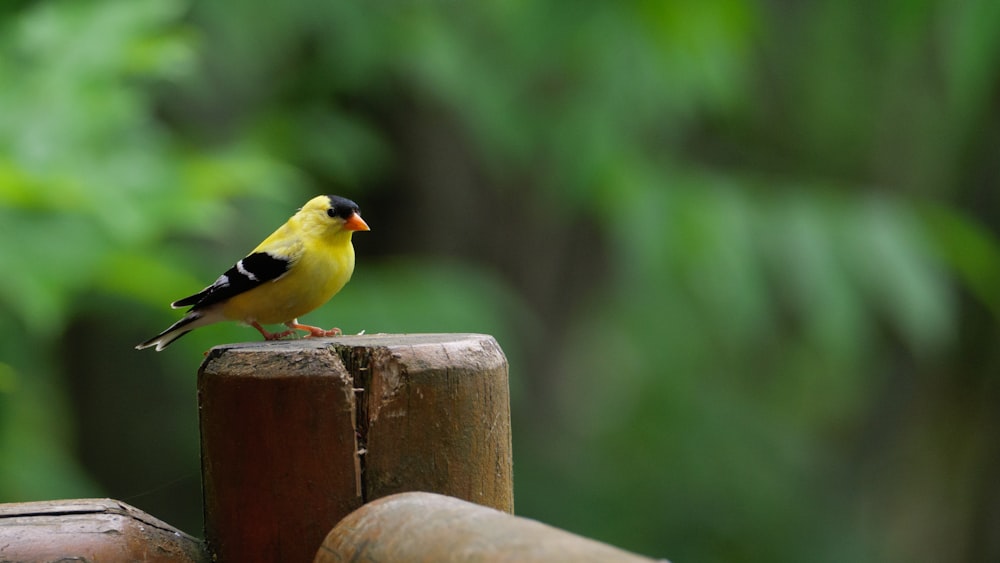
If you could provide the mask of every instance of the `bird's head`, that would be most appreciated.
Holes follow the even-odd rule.
[[[349,234],[355,231],[367,231],[371,229],[361,217],[358,206],[355,202],[339,196],[331,195],[322,195],[312,199],[303,206],[296,215],[303,226],[324,233],[330,234],[345,233]]]

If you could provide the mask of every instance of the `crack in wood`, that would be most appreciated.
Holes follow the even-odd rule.
[[[355,455],[357,486],[357,493],[363,502],[367,502],[366,471],[366,464],[367,442],[369,426],[368,421],[368,397],[371,385],[372,369],[372,356],[370,348],[349,346],[341,344],[333,344],[332,349],[340,358],[347,372],[352,379],[355,420],[354,425],[356,445],[355,450]]]

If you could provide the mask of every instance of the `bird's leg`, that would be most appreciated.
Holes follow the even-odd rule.
[[[321,337],[338,336],[342,334],[341,328],[333,328],[329,330],[325,330],[321,328],[309,325],[299,324],[297,319],[293,319],[293,320],[284,324],[291,329],[307,331],[310,333],[307,337]]]
[[[255,321],[251,321],[249,324],[260,332],[264,336],[265,340],[271,341],[274,340],[279,340],[294,333],[294,330],[289,330],[278,333],[272,333],[263,328],[260,324]]]

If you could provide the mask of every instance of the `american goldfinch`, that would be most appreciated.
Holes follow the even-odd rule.
[[[172,308],[192,307],[184,317],[156,336],[138,345],[136,349],[154,347],[159,352],[176,339],[197,328],[227,320],[242,322],[254,327],[268,340],[281,339],[299,330],[308,331],[312,337],[340,335],[340,329],[325,330],[317,327],[299,324],[297,318],[321,306],[331,298],[350,280],[355,264],[355,255],[351,240],[353,232],[371,230],[360,215],[357,204],[343,197],[324,195],[312,199],[249,254],[238,262],[202,291],[171,303]],[[280,323],[288,327],[284,332],[270,333],[260,325]]]

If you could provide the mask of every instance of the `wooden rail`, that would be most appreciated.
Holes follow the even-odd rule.
[[[69,500],[0,504],[0,561],[9,562],[106,561],[142,561],[148,563],[202,563],[210,560],[200,541],[139,510],[119,501],[108,499],[77,499]]]
[[[399,563],[455,561],[539,563],[571,562],[578,563],[649,563],[653,560],[531,520],[446,496],[420,492],[398,494],[375,501],[362,507],[344,519],[328,534],[316,555],[314,563],[336,563],[344,561],[376,561],[382,563]]]

